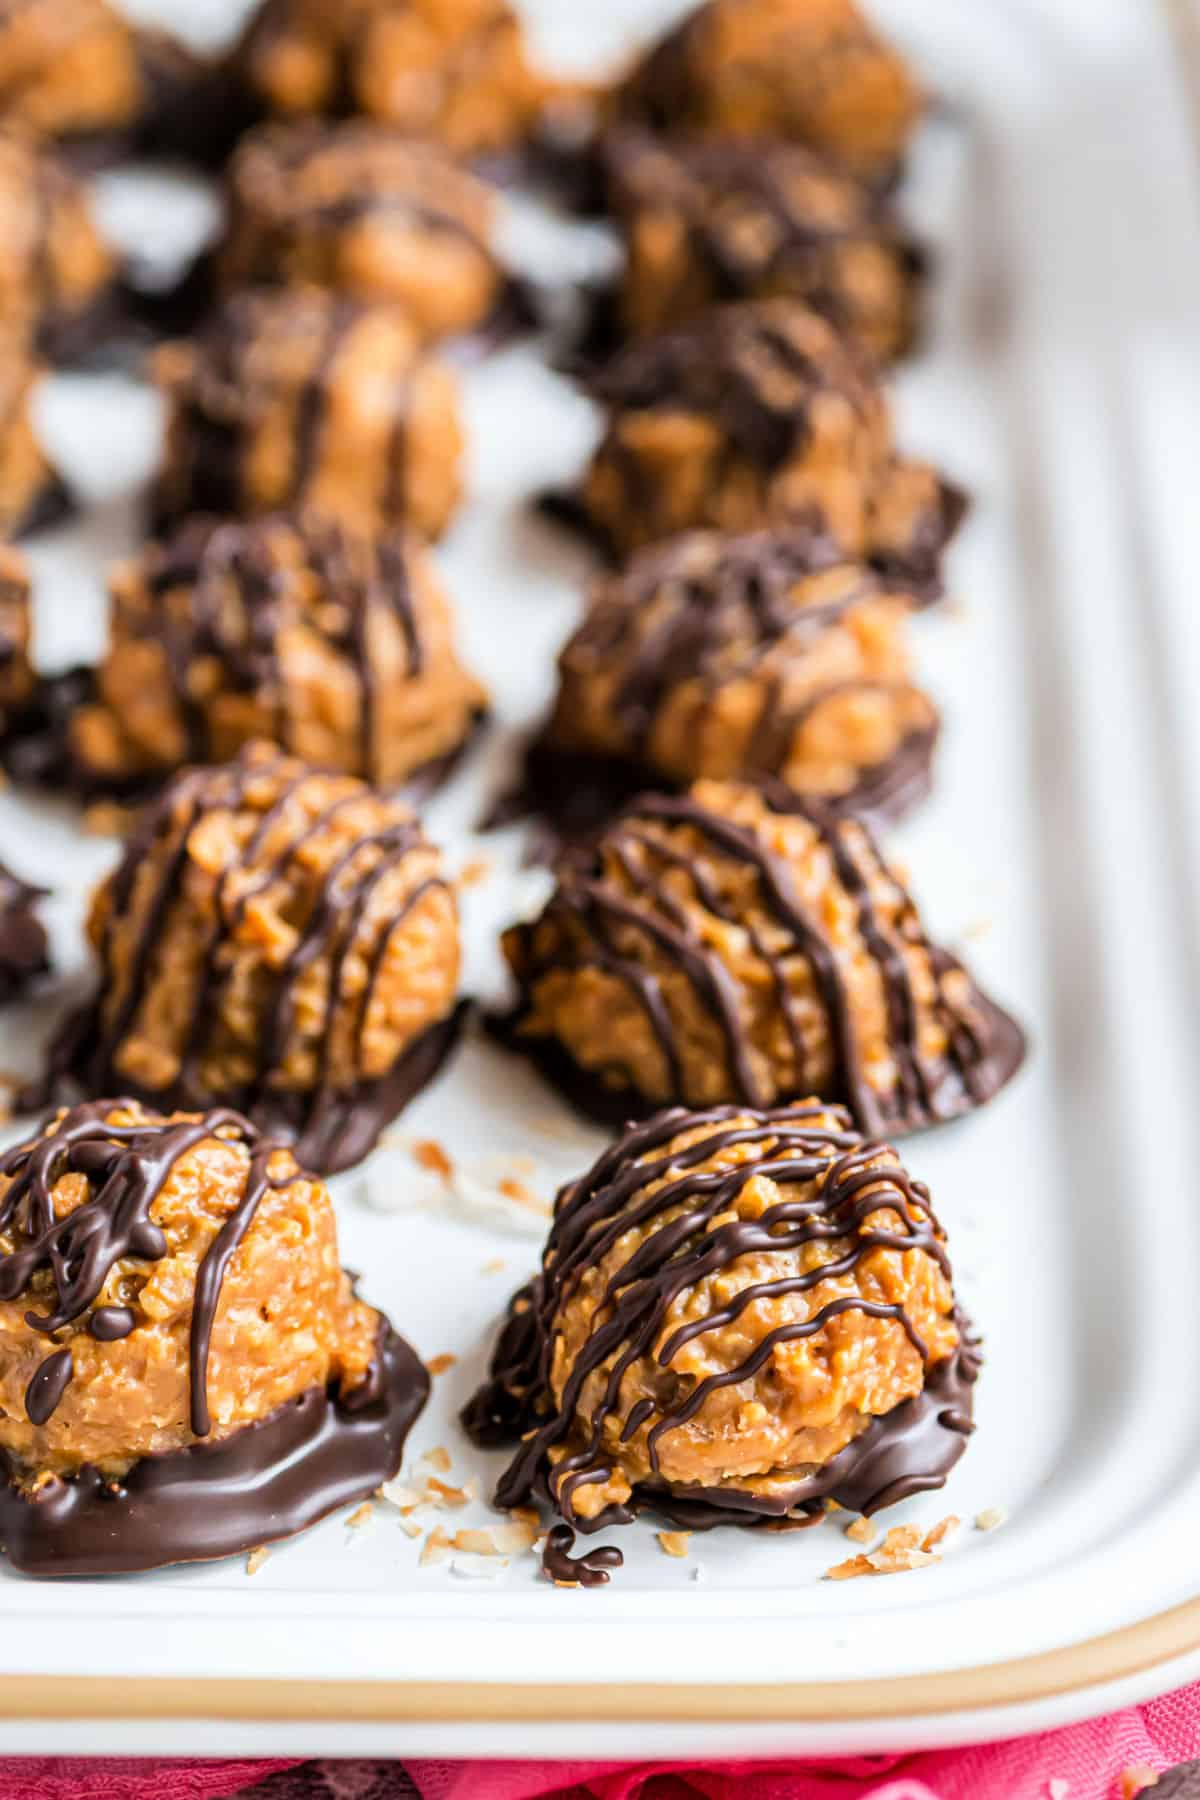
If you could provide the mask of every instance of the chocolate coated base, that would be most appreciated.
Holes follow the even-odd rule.
[[[135,1084],[118,1070],[96,1064],[97,1003],[95,998],[65,1020],[51,1046],[44,1076],[17,1097],[20,1110],[35,1113],[65,1098],[93,1098],[102,1093],[120,1093],[158,1110],[198,1110],[214,1104],[229,1105],[244,1115],[265,1136],[290,1144],[302,1169],[326,1177],[356,1165],[375,1146],[381,1133],[440,1070],[458,1041],[469,1007],[465,1001],[415,1040],[387,1075],[346,1090],[197,1093],[184,1084],[152,1090]]]
[[[2,1460],[8,1483],[0,1487],[0,1539],[11,1564],[28,1575],[73,1577],[137,1572],[175,1563],[205,1560],[234,1554],[295,1534],[339,1507],[364,1498],[398,1472],[407,1434],[429,1396],[429,1375],[411,1347],[386,1325],[381,1331],[377,1356],[366,1382],[346,1396],[315,1387],[258,1421],[217,1442],[201,1442],[137,1462],[119,1483],[109,1482],[90,1466],[69,1478],[53,1478],[31,1495],[13,1484],[11,1463]]]
[[[975,1091],[968,1091],[948,1064],[944,1083],[933,1091],[930,1107],[883,1112],[871,1120],[858,1116],[848,1095],[832,1091],[819,1095],[825,1100],[849,1105],[857,1128],[868,1135],[900,1138],[966,1115],[993,1098],[1023,1064],[1028,1048],[1025,1032],[1008,1013],[976,989],[974,999],[988,1048],[973,1068]],[[613,1085],[577,1063],[556,1039],[523,1035],[520,1029],[524,1014],[520,1006],[507,1013],[486,1015],[484,1022],[489,1035],[505,1049],[528,1056],[542,1076],[582,1118],[608,1129],[619,1129],[647,1119],[666,1105],[685,1104],[681,1096],[652,1099],[626,1085]],[[790,1098],[809,1097],[807,1088]]]
[[[941,571],[945,551],[971,508],[970,496],[964,488],[943,478],[939,483],[939,505],[931,518],[929,543],[915,542],[906,554],[873,554],[865,559],[881,575],[904,586],[922,606],[931,606],[943,597],[945,592]],[[545,489],[531,501],[535,516],[573,536],[609,567],[619,567],[631,554],[590,513],[577,489]]]
[[[957,1313],[960,1342],[955,1353],[929,1369],[922,1392],[875,1419],[834,1457],[789,1489],[768,1497],[732,1488],[638,1486],[629,1502],[608,1507],[592,1519],[569,1517],[570,1526],[585,1535],[628,1522],[647,1510],[682,1530],[708,1530],[724,1524],[773,1531],[801,1529],[824,1516],[824,1502],[831,1499],[851,1511],[870,1515],[916,1494],[940,1488],[960,1458],[973,1431],[974,1390],[982,1360],[969,1320]],[[461,1416],[470,1440],[487,1449],[515,1440],[537,1423],[515,1399],[504,1397],[495,1379],[483,1386]],[[537,1482],[537,1497],[543,1504],[556,1505],[542,1473]]]
[[[814,1511],[821,1517],[827,1498],[852,1512],[870,1515],[920,1493],[940,1489],[962,1455],[973,1429],[973,1393],[982,1361],[962,1318],[963,1341],[955,1354],[932,1367],[921,1394],[877,1418],[850,1444],[791,1490],[770,1499],[730,1489],[635,1489],[638,1508],[654,1511],[683,1529],[701,1530],[724,1524],[773,1529],[803,1526]],[[577,1522],[584,1534],[601,1526],[604,1520]]]
[[[653,768],[618,758],[563,750],[543,731],[529,742],[517,781],[492,804],[481,823],[481,830],[496,829],[528,817],[536,820],[545,828],[546,842],[538,848],[538,860],[553,860],[558,851],[587,841],[641,794],[683,791]],[[834,813],[861,816],[872,824],[893,824],[929,796],[932,784],[932,765],[940,729],[936,726],[909,735],[884,762],[863,771],[855,786],[840,795],[811,795]],[[746,778],[788,792],[783,782],[750,774]]]

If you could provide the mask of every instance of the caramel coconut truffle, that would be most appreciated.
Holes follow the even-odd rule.
[[[860,177],[873,182],[887,181],[898,167],[921,112],[921,96],[904,62],[872,29],[854,0],[707,0],[666,35],[631,73],[616,98],[620,115],[662,131],[719,138],[761,137],[801,143],[835,158]]]
[[[922,257],[884,199],[821,157],[797,145],[750,141],[664,141],[630,130],[614,134],[605,150],[610,200],[628,255],[618,295],[619,325],[635,338],[665,331],[724,302],[785,296],[805,303],[880,359],[891,359],[910,347],[916,327]]]
[[[28,883],[12,872],[4,863],[0,863],[0,1006],[24,995],[30,986],[50,969],[47,933],[36,911],[37,904],[46,894],[46,890]]]
[[[126,134],[133,128],[144,100],[136,36],[130,25],[104,0],[4,0],[0,7],[0,117],[43,137],[59,139],[92,138]]]
[[[165,1108],[234,1104],[264,1131],[293,1141],[302,1164],[326,1174],[360,1161],[395,1114],[435,1075],[456,1036],[459,953],[456,902],[437,853],[408,809],[354,778],[316,770],[261,744],[224,767],[188,769],[174,779],[136,825],[116,871],[93,898],[88,930],[100,969],[95,996],[64,1028],[52,1050],[47,1086],[91,1096],[122,1090]]]
[[[196,340],[168,345],[159,354],[156,371],[168,405],[167,465],[156,490],[155,517],[163,526],[191,512],[249,515],[289,508],[312,510],[368,531],[406,522],[421,536],[434,539],[444,529],[459,499],[461,447],[457,382],[447,368],[421,353],[416,333],[402,308],[362,303],[314,288],[246,291],[230,297]]]
[[[560,1190],[539,1276],[516,1298],[493,1358],[491,1378],[464,1415],[468,1431],[481,1443],[522,1441],[496,1492],[500,1507],[547,1498],[569,1526],[589,1532],[628,1520],[644,1506],[688,1527],[802,1522],[830,1500],[866,1514],[942,1484],[966,1445],[979,1359],[954,1297],[944,1238],[924,1185],[910,1178],[889,1147],[860,1139],[844,1110],[810,1099],[780,1110],[669,1110],[628,1131],[581,1179]],[[571,1535],[552,1531],[544,1564],[554,1579],[591,1584],[607,1578],[597,1561],[567,1559]]]
[[[494,206],[489,190],[437,146],[406,139],[387,129],[356,120],[332,126],[311,121],[265,127],[246,136],[230,168],[230,226],[219,264],[222,281],[231,288],[257,282],[310,283],[364,298],[398,302],[425,340],[476,328],[495,309],[501,292],[502,274],[489,246]]]
[[[64,485],[44,453],[34,431],[31,414],[33,395],[44,370],[30,357],[21,326],[5,321],[0,327],[0,538],[17,538],[59,519],[70,508]]]
[[[938,722],[934,705],[910,680],[905,624],[917,598],[800,530],[733,537],[698,532],[639,553],[625,571],[596,583],[586,617],[560,655],[558,700],[536,753],[562,776],[563,753],[586,759],[602,784],[602,760],[612,764],[610,786],[616,791],[687,783],[698,778],[776,777],[794,791],[873,812],[896,812],[925,791]]]
[[[237,58],[244,82],[268,112],[280,115],[362,114],[412,135],[436,140],[461,157],[509,149],[529,133],[541,100],[541,87],[528,66],[520,22],[507,0],[346,0],[334,7],[326,0],[264,0],[248,27]]]
[[[943,548],[961,517],[963,501],[929,466],[900,458],[894,449],[888,406],[872,368],[826,319],[790,300],[772,300],[720,308],[673,332],[633,345],[614,360],[595,382],[597,396],[608,412],[605,432],[582,482],[581,505],[600,536],[621,553],[697,527],[739,532],[800,521],[850,555],[870,559],[904,578],[934,585]]]
[[[97,671],[97,703],[77,711],[70,722],[73,760],[92,783],[119,786],[170,772],[186,762],[223,762],[253,739],[269,740],[314,764],[391,787],[422,770],[431,776],[461,748],[485,706],[485,693],[456,657],[451,609],[425,552],[401,530],[367,537],[314,517],[271,515],[246,522],[187,521],[167,543],[151,545],[112,575],[111,644]]]
[[[383,1317],[356,1297],[339,1263],[334,1213],[326,1187],[235,1112],[157,1114],[125,1099],[74,1106],[0,1157],[0,1537],[11,1562],[27,1573],[58,1576],[125,1572],[228,1554],[295,1533],[344,1503],[363,1498],[396,1473],[408,1430],[428,1396],[428,1374]]]
[[[228,86],[218,70],[164,32],[138,29],[105,0],[0,0],[0,119],[95,162],[141,148],[186,151],[205,148],[211,139],[219,142],[228,122],[202,116],[228,107]]]
[[[82,186],[63,162],[35,145],[23,132],[0,126],[0,225],[6,254],[0,266],[0,311],[7,325],[29,345],[53,359],[68,356],[90,344],[101,321],[99,316],[110,300],[115,276],[115,261],[96,233]]]
[[[521,997],[508,1028],[572,1098],[597,1115],[621,1120],[665,1103],[772,1105],[812,1093],[848,1106],[859,1128],[870,1135],[897,1135],[952,1118],[987,1102],[1018,1068],[1025,1046],[1018,1026],[980,992],[956,958],[927,940],[912,900],[863,825],[781,790],[707,781],[680,797],[646,795],[633,802],[585,853],[562,859],[556,890],[539,919],[506,932],[503,945]]]

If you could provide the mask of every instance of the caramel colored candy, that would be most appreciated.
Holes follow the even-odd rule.
[[[521,24],[507,0],[340,0],[264,0],[247,29],[237,60],[246,83],[269,112],[286,116],[360,113],[416,137],[431,138],[461,156],[508,149],[527,135],[541,98],[540,85],[528,67]]]
[[[379,1314],[359,1299],[339,1264],[334,1212],[326,1187],[233,1111],[158,1114],[127,1099],[73,1106],[0,1156],[0,1472],[0,1518],[5,1552],[18,1567],[37,1574],[111,1573],[230,1553],[296,1531],[343,1502],[364,1496],[397,1471],[407,1429],[429,1390],[424,1370]]]
[[[251,745],[230,765],[184,770],[138,820],[116,871],[95,894],[88,927],[100,972],[94,997],[64,1028],[50,1055],[50,1085],[87,1094],[132,1093],[164,1108],[234,1104],[265,1131],[294,1141],[303,1164],[325,1173],[361,1160],[387,1124],[436,1071],[454,1039],[459,965],[457,906],[439,857],[408,808],[354,778],[318,770],[265,745]]]
[[[618,553],[699,527],[735,533],[796,523],[830,540],[849,557],[866,559],[921,587],[936,587],[942,549],[961,517],[962,501],[929,466],[899,457],[893,442],[889,410],[873,367],[826,319],[791,300],[774,299],[719,308],[674,331],[636,344],[617,357],[596,381],[597,396],[607,410],[606,428],[583,481],[581,503],[596,529]]]
[[[402,307],[357,302],[317,288],[244,290],[226,300],[212,323],[194,341],[164,346],[156,370],[168,407],[167,465],[155,492],[157,523],[170,525],[192,511],[251,515],[283,509],[309,510],[368,532],[403,522],[428,539],[441,535],[459,500],[462,447],[457,381],[446,367],[422,353],[417,334]]]
[[[895,811],[924,787],[938,725],[934,705],[911,681],[905,633],[914,596],[800,529],[735,537],[696,532],[639,553],[623,572],[597,581],[584,620],[559,656],[559,691],[544,741],[547,749],[610,759],[628,771],[624,786],[685,785],[694,779],[769,776],[810,797]]]
[[[902,158],[921,111],[921,94],[902,60],[871,27],[855,0],[706,0],[663,38],[631,73],[617,97],[623,115],[662,131],[725,138],[759,137],[798,142],[829,154],[865,180],[886,181]]]
[[[485,704],[484,692],[457,659],[449,604],[421,545],[399,530],[369,538],[312,516],[270,515],[246,522],[191,519],[165,543],[151,545],[112,575],[111,642],[97,672],[98,702],[75,713],[70,723],[74,760],[94,782],[120,785],[174,770],[186,761],[221,762],[255,739],[269,740],[315,764],[391,786],[452,756],[463,744]]]
[[[643,1505],[683,1525],[753,1524],[820,1513],[826,1497],[865,1513],[941,1483],[964,1449],[978,1359],[955,1303],[944,1239],[925,1188],[905,1172],[892,1149],[860,1139],[844,1112],[811,1100],[765,1113],[732,1107],[664,1112],[625,1133],[586,1174],[560,1191],[539,1275],[516,1299],[494,1355],[490,1379],[468,1408],[463,1422],[481,1443],[522,1440],[497,1490],[497,1505],[515,1506],[544,1489],[567,1524],[589,1531],[627,1519]]]
[[[776,788],[705,781],[681,797],[645,795],[631,803],[586,853],[563,858],[555,891],[539,918],[506,932],[503,946],[521,995],[512,1031],[587,1110],[622,1119],[662,1104],[771,1106],[811,1093],[848,1105],[859,1128],[872,1136],[905,1133],[955,1116],[987,1102],[1019,1067],[1024,1047],[1020,1030],[978,989],[961,963],[926,937],[912,899],[862,824]]]
[[[880,359],[894,358],[910,346],[916,327],[922,257],[902,230],[888,201],[822,157],[799,145],[756,140],[662,140],[628,129],[614,135],[607,146],[610,203],[628,253],[619,294],[620,323],[631,336],[643,336],[666,330],[725,302],[788,296],[810,306]]]
[[[497,303],[503,278],[489,246],[493,209],[490,191],[435,145],[407,139],[386,128],[356,120],[334,125],[310,122],[268,126],[247,135],[232,161],[229,178],[232,217],[220,260],[221,281],[233,288],[250,283],[314,283],[358,298],[396,301],[425,340],[478,327]]]

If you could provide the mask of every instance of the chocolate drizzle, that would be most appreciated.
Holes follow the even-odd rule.
[[[307,918],[297,924],[294,945],[272,976],[256,1040],[257,1067],[235,1092],[215,1096],[206,1086],[204,1065],[220,1023],[223,1002],[236,969],[223,952],[255,897],[287,877],[323,826],[371,792],[358,783],[341,783],[334,799],[310,821],[300,820],[276,854],[260,865],[270,831],[288,818],[291,802],[314,774],[305,764],[261,754],[261,746],[219,769],[185,769],[144,812],[129,839],[115,874],[98,954],[103,979],[93,999],[67,1021],[51,1049],[46,1079],[35,1099],[39,1104],[67,1085],[94,1094],[119,1086],[156,1105],[192,1111],[220,1098],[235,1106],[262,1130],[294,1141],[301,1162],[324,1174],[358,1161],[397,1111],[435,1074],[458,1036],[460,1008],[407,1044],[393,1068],[381,1077],[362,1077],[349,1087],[335,1078],[331,1063],[332,1030],[340,1008],[352,1005],[342,986],[351,954],[364,951],[359,937],[379,884],[411,854],[429,848],[416,818],[400,813],[354,841],[331,866]],[[217,878],[211,932],[198,969],[177,1077],[161,1090],[132,1087],[119,1066],[122,1042],[136,1021],[152,980],[160,938],[188,882],[190,834],[214,808],[236,812],[247,805],[254,787],[277,776],[280,790]],[[326,958],[329,974],[318,1040],[318,1068],[312,1089],[285,1089],[277,1079],[296,1024],[299,989],[307,971]],[[395,935],[426,896],[449,885],[438,872],[417,881],[366,950],[367,976],[353,1003],[354,1038],[359,1054],[381,971]],[[111,991],[115,943],[126,932],[136,933],[137,945],[120,991]],[[148,864],[156,873],[147,892],[140,883]]]
[[[188,760],[211,761],[215,756],[209,708],[195,694],[197,678],[210,658],[231,687],[260,701],[270,716],[272,740],[292,751],[297,734],[280,646],[283,634],[298,625],[326,640],[335,654],[349,663],[359,690],[359,752],[361,772],[370,780],[378,774],[378,699],[372,639],[372,620],[390,612],[407,648],[406,678],[418,678],[425,667],[425,650],[409,570],[411,545],[406,533],[393,531],[374,538],[352,534],[329,520],[278,515],[245,522],[191,519],[163,546],[151,546],[140,566],[150,609],[140,628],[162,646],[176,706],[186,731]]]
[[[823,1095],[848,1104],[859,1127],[870,1135],[897,1135],[982,1106],[1012,1076],[1024,1056],[1024,1038],[1014,1022],[975,988],[956,959],[925,938],[913,900],[887,867],[862,821],[846,821],[774,784],[761,791],[770,813],[805,819],[830,861],[837,882],[855,909],[859,938],[874,965],[884,998],[894,1078],[885,1090],[872,1080],[863,1060],[846,964],[822,923],[801,900],[788,859],[770,848],[765,834],[711,809],[690,796],[645,795],[628,806],[589,853],[562,859],[557,888],[540,919],[511,932],[508,952],[524,997],[507,1036],[529,1046],[527,1018],[539,980],[557,970],[595,966],[620,982],[642,1007],[662,1057],[669,1098],[686,1099],[682,1031],[656,967],[660,961],[686,978],[689,990],[721,1032],[729,1098],[756,1107],[776,1100],[778,1077],[764,1066],[749,1028],[744,996],[714,941],[678,897],[682,877],[696,906],[727,929],[748,932],[750,948],[768,973],[791,1048],[790,1094],[803,1095],[817,1086],[788,970],[800,956],[808,965],[823,1007],[834,1059]],[[588,1082],[572,1064],[569,1097],[608,1120],[644,1115],[649,1107],[618,1068],[611,1083]],[[713,872],[714,858],[738,863],[751,872],[767,929],[745,919],[724,896]],[[924,957],[935,987],[919,1006],[913,984],[914,958]],[[945,1030],[946,1053],[932,1059],[923,1048],[924,1027],[931,1021]],[[885,922],[874,898],[879,884],[894,892],[898,914]],[[562,1069],[562,1047],[552,1046],[542,1065],[554,1076]]]
[[[851,1292],[823,1303],[810,1315],[767,1330],[740,1361],[691,1385],[669,1382],[672,1360],[689,1341],[738,1321],[757,1303],[810,1291],[824,1281],[852,1279],[860,1259],[878,1249],[930,1257],[949,1281],[950,1268],[926,1187],[908,1176],[882,1145],[861,1140],[844,1112],[810,1102],[758,1114],[726,1105],[695,1114],[672,1108],[631,1129],[579,1180],[560,1190],[539,1277],[515,1298],[492,1359],[490,1378],[462,1415],[469,1436],[484,1445],[521,1440],[495,1492],[498,1507],[517,1507],[535,1494],[551,1500],[568,1526],[589,1533],[630,1519],[645,1505],[689,1526],[774,1521],[811,1511],[827,1496],[867,1513],[942,1482],[964,1448],[979,1357],[965,1321],[957,1314],[958,1348],[935,1361],[901,1306]],[[794,1482],[775,1481],[768,1493],[730,1483],[714,1489],[675,1486],[661,1473],[661,1440],[700,1413],[711,1393],[753,1379],[780,1345],[812,1337],[847,1310],[897,1323],[925,1365],[922,1393],[873,1419],[824,1465],[796,1469]],[[839,1245],[837,1259],[740,1288],[731,1299],[663,1336],[675,1301],[742,1257],[795,1251],[825,1242]],[[631,1231],[640,1234],[626,1260],[614,1270],[557,1393],[551,1383],[562,1320],[585,1272],[597,1267]],[[575,1496],[614,1474],[613,1445],[643,1433],[651,1472],[627,1504],[611,1503],[590,1517],[576,1510]],[[664,1373],[654,1392],[621,1420],[617,1411],[622,1379],[638,1363]],[[729,1217],[747,1183],[762,1177],[784,1190],[758,1217]],[[589,1381],[601,1397],[584,1413],[581,1399]],[[901,1221],[872,1222],[885,1210]],[[734,1149],[739,1159],[713,1164]]]
[[[718,421],[731,449],[768,474],[774,474],[802,450],[809,430],[808,412],[816,395],[834,389],[866,425],[878,403],[870,371],[853,346],[830,331],[820,350],[802,341],[793,304],[768,301],[720,308],[685,326],[627,348],[592,383],[597,399],[618,414],[659,410],[697,412]],[[621,456],[621,465],[634,493],[637,457]],[[615,431],[604,442],[609,454],[618,455],[622,447]]]
[[[488,190],[435,144],[399,135],[360,116],[335,123],[308,118],[265,126],[243,139],[231,169],[232,220],[229,239],[241,280],[279,280],[279,263],[293,236],[305,237],[314,232],[338,233],[377,215],[391,216],[433,233],[445,233],[467,241],[489,265],[493,260],[484,233],[475,228],[474,219],[485,222],[490,209]],[[247,258],[236,257],[244,247],[253,253]]]
[[[206,1393],[208,1349],[227,1265],[267,1190],[294,1179],[292,1172],[277,1181],[269,1173],[270,1159],[279,1146],[261,1142],[250,1123],[228,1108],[174,1123],[155,1117],[132,1124],[114,1124],[109,1116],[124,1103],[110,1100],[81,1104],[54,1121],[43,1134],[0,1155],[0,1173],[9,1183],[0,1197],[0,1230],[13,1240],[14,1248],[0,1255],[0,1300],[11,1301],[36,1288],[35,1278],[44,1273],[50,1277],[50,1310],[24,1314],[28,1327],[51,1337],[84,1318],[100,1341],[129,1334],[114,1327],[134,1318],[129,1308],[93,1307],[116,1264],[129,1259],[155,1262],[167,1254],[167,1240],[151,1215],[155,1203],[180,1160],[212,1136],[244,1144],[250,1154],[244,1196],[205,1254],[198,1271],[191,1334],[191,1421],[194,1434],[203,1438],[210,1429]],[[26,1411],[32,1423],[42,1425],[52,1416],[72,1376],[71,1351],[62,1347],[39,1366],[26,1391]],[[56,1214],[54,1188],[68,1174],[84,1175],[89,1185],[88,1198],[61,1217]]]
[[[12,1565],[30,1575],[68,1577],[137,1572],[169,1564],[225,1556],[295,1534],[339,1507],[365,1498],[398,1471],[407,1434],[429,1395],[429,1375],[408,1344],[382,1322],[374,1361],[362,1385],[351,1390],[310,1388],[266,1417],[219,1439],[208,1439],[140,1460],[117,1482],[88,1465],[70,1477],[54,1477],[32,1489],[19,1486],[17,1465],[0,1452],[0,1469],[9,1479],[0,1486],[0,1540]]]
[[[52,1353],[41,1363],[28,1384],[25,1395],[25,1406],[27,1417],[36,1426],[44,1425],[55,1411],[73,1375],[73,1358],[69,1348],[62,1348]]]
[[[572,1555],[576,1539],[572,1527],[561,1523],[550,1528],[543,1548],[541,1565],[543,1574],[557,1585],[593,1588],[609,1583],[610,1571],[623,1565],[623,1554],[617,1546],[597,1546],[578,1556]]]

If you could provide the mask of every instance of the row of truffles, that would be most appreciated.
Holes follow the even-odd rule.
[[[573,1539],[651,1507],[676,1524],[803,1525],[832,1501],[869,1513],[943,1481],[965,1446],[978,1360],[928,1194],[879,1140],[952,1118],[990,1099],[1021,1061],[1020,1030],[925,933],[913,901],[852,809],[895,810],[925,782],[938,717],[908,669],[907,616],[933,596],[962,501],[932,469],[898,454],[876,369],[914,336],[920,259],[886,198],[921,103],[915,86],[847,0],[709,0],[600,99],[609,203],[629,250],[616,310],[626,348],[595,382],[607,423],[578,498],[596,533],[628,567],[602,580],[559,665],[561,691],[538,752],[574,783],[605,770],[601,831],[561,856],[544,913],[504,936],[517,1005],[496,1027],[589,1112],[636,1123],[559,1199],[539,1275],[515,1297],[486,1382],[464,1417],[479,1443],[515,1445],[496,1503],[554,1509],[543,1566],[563,1584],[604,1581],[619,1551],[572,1556]],[[446,529],[458,502],[462,443],[455,380],[431,346],[487,324],[506,292],[487,189],[452,160],[521,147],[552,101],[504,0],[264,0],[225,71],[267,121],[245,137],[227,172],[229,225],[214,259],[215,309],[197,336],[159,353],[169,445],[151,505],[160,540],[114,574],[111,644],[69,726],[72,767],[100,787],[159,786],[90,908],[95,988],[55,1037],[38,1100],[74,1102],[0,1160],[0,1536],[17,1567],[91,1574],[225,1554],[294,1531],[389,1479],[429,1388],[425,1370],[341,1272],[324,1174],[354,1165],[450,1053],[460,1026],[458,908],[440,859],[395,788],[459,750],[486,702],[456,654],[449,608],[421,545]],[[70,221],[77,193],[48,183],[41,158],[26,171],[45,198],[12,283],[26,369],[100,303],[114,271]],[[0,591],[5,725],[32,705],[28,580],[7,551]],[[45,966],[32,890],[13,878],[14,986]]]
[[[989,1100],[1022,1060],[1021,1031],[925,933],[913,901],[860,820],[837,809],[896,810],[925,783],[938,716],[909,676],[905,620],[938,591],[940,560],[963,503],[932,469],[898,455],[874,366],[905,351],[915,334],[921,259],[885,197],[921,105],[914,83],[847,0],[713,0],[692,12],[619,86],[604,158],[608,205],[627,252],[613,307],[621,351],[593,383],[605,424],[575,502],[620,569],[595,586],[583,621],[560,655],[557,702],[530,759],[530,785],[593,790],[600,829],[558,859],[555,890],[540,916],[504,935],[519,1000],[500,1029],[578,1104],[610,1122],[638,1118],[585,1176],[561,1190],[538,1275],[514,1297],[485,1382],[462,1417],[477,1444],[513,1448],[495,1503],[552,1509],[542,1568],[558,1584],[597,1586],[622,1559],[615,1545],[572,1555],[575,1539],[649,1511],[686,1530],[726,1523],[780,1530],[815,1521],[832,1501],[866,1515],[944,1482],[970,1434],[979,1349],[955,1298],[944,1237],[924,1189],[880,1140],[952,1117]]]
[[[596,1585],[622,1560],[615,1546],[573,1557],[574,1528],[589,1534],[648,1509],[690,1530],[724,1523],[780,1529],[816,1521],[829,1501],[868,1514],[943,1483],[969,1436],[979,1352],[955,1298],[943,1234],[925,1190],[885,1145],[862,1140],[841,1110],[811,1100],[783,1109],[667,1110],[628,1132],[559,1197],[540,1272],[514,1299],[486,1381],[463,1415],[475,1442],[517,1446],[495,1496],[503,1508],[545,1501],[562,1517],[543,1548],[544,1569],[560,1584]],[[294,1533],[393,1478],[430,1386],[427,1371],[382,1315],[361,1301],[339,1263],[333,1210],[325,1186],[233,1109],[161,1113],[124,1099],[73,1106],[0,1157],[0,1528],[10,1561],[28,1574],[111,1574],[227,1555]]]
[[[428,1372],[383,1316],[358,1298],[339,1262],[334,1212],[327,1189],[292,1154],[228,1107],[189,1113],[149,1111],[128,1098],[76,1105],[0,1156],[0,1537],[11,1564],[32,1575],[105,1575],[227,1555],[294,1533],[348,1502],[364,1499],[398,1472],[407,1433],[429,1394]]]
[[[883,186],[894,176],[920,114],[922,98],[902,60],[879,38],[851,0],[707,0],[598,96],[601,115],[662,131],[720,138],[765,138],[800,144],[835,160],[859,178]],[[333,9],[323,0],[262,0],[233,55],[233,65],[257,107],[277,117],[358,115],[444,144],[460,157],[510,150],[534,134],[542,111],[562,95],[533,68],[515,11],[505,0],[359,0]]]
[[[440,142],[459,157],[510,151],[529,137],[546,98],[546,85],[531,66],[518,16],[506,0],[352,0],[335,7],[322,0],[262,0],[233,56],[234,66],[257,106],[277,117],[359,115],[411,135]]]

